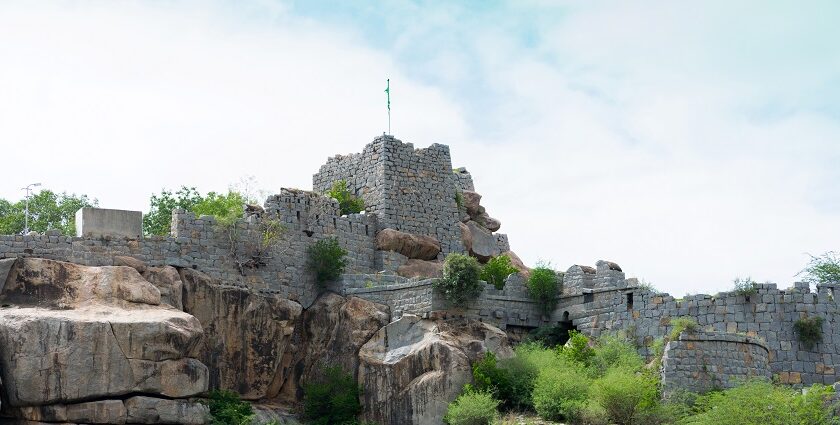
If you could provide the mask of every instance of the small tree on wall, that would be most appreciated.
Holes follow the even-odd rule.
[[[500,255],[489,260],[482,269],[481,275],[481,279],[492,285],[497,289],[502,290],[505,284],[505,281],[510,274],[517,273],[518,269],[514,268],[509,257],[505,255]]]
[[[542,263],[537,265],[532,271],[527,283],[529,293],[532,299],[539,304],[544,313],[548,313],[555,307],[557,300],[557,295],[561,288],[562,280],[562,275],[550,268],[548,264]]]
[[[331,188],[327,193],[328,196],[335,199],[339,202],[340,213],[343,215],[359,213],[365,209],[364,201],[350,192],[347,187],[347,183],[344,179],[334,182]]]
[[[481,267],[475,258],[466,255],[455,253],[450,253],[445,260],[443,270],[443,277],[434,282],[435,289],[440,292],[447,301],[455,307],[464,307],[471,301],[478,297],[482,290],[482,285],[479,279],[481,272]]]
[[[346,259],[347,251],[342,248],[335,237],[318,240],[307,248],[307,265],[309,269],[315,273],[316,284],[319,288],[323,289],[328,282],[335,280],[344,272],[346,265]]]
[[[823,337],[822,330],[823,318],[819,316],[815,316],[813,317],[806,317],[798,319],[794,324],[794,328],[798,336],[798,338],[808,350],[813,349],[816,344],[822,342]]]

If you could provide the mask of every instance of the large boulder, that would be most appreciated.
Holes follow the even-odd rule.
[[[376,234],[376,249],[386,251],[395,251],[411,259],[432,260],[436,258],[441,249],[440,241],[430,236],[410,234],[392,229],[383,229]]]
[[[315,301],[303,314],[296,336],[294,346],[288,346],[292,360],[288,368],[289,374],[283,385],[282,399],[289,404],[293,404],[301,399],[303,384],[319,379],[326,366],[338,366],[355,377],[359,360],[358,351],[375,333],[389,322],[390,315],[387,306],[355,297],[343,297],[331,292],[327,292],[318,297]]]
[[[469,227],[467,224],[459,222],[458,224],[460,228],[461,232],[461,240],[463,245],[466,252],[472,252],[472,247],[473,241],[471,232]]]
[[[142,272],[142,276],[148,281],[157,287],[161,294],[161,302],[169,305],[179,310],[183,310],[183,304],[182,300],[183,286],[178,270],[171,266],[166,266],[162,267],[148,267]]]
[[[474,191],[468,191],[466,190],[462,192],[465,207],[468,213],[471,217],[476,216],[483,210],[480,205],[480,203],[482,196]]]
[[[232,390],[249,400],[271,397],[276,395],[276,389],[271,393],[270,389],[280,387],[272,383],[282,380],[282,366],[286,349],[302,310],[302,305],[274,294],[260,292],[244,287],[225,285],[203,273],[192,269],[180,269],[180,275],[184,286],[183,307],[186,312],[195,316],[204,328],[205,334],[200,351],[200,359],[210,368],[210,388]]]
[[[143,396],[134,396],[125,400],[119,399],[99,400],[81,403],[23,407],[17,408],[10,412],[22,421],[43,422],[51,423],[56,422],[87,423],[92,424],[159,424],[204,425],[210,422],[209,409],[205,404],[195,401],[176,399],[166,399]]]
[[[360,362],[358,379],[363,388],[364,419],[384,425],[431,424],[441,423],[447,407],[461,391],[464,385],[472,380],[471,364],[485,353],[491,351],[504,358],[512,355],[505,333],[489,324],[473,320],[422,320],[412,315],[405,315],[380,330],[359,351]]]
[[[507,256],[511,261],[511,266],[518,270],[522,274],[526,276],[530,276],[531,268],[527,267],[518,255],[512,251],[504,251],[501,255]]]
[[[397,269],[397,274],[404,277],[411,278],[431,278],[442,277],[443,263],[442,261],[429,261],[423,260],[411,259]]]
[[[471,221],[466,224],[470,232],[472,240],[471,249],[469,253],[479,259],[480,261],[485,262],[494,257],[498,256],[501,252],[498,246],[496,236],[479,224],[474,221]]]
[[[202,334],[201,324],[189,314],[160,305],[160,293],[152,284],[144,280],[134,268],[119,266],[93,267],[37,258],[20,258],[12,268],[0,296],[0,304],[10,306],[0,309],[0,369],[5,395],[4,400],[11,407],[64,404],[120,397],[134,392],[173,398],[193,396],[207,391],[208,369],[196,357]]]

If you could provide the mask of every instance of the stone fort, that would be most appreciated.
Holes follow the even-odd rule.
[[[504,329],[513,340],[540,326],[558,326],[592,336],[619,331],[636,340],[642,354],[651,355],[655,341],[670,332],[673,318],[693,317],[701,329],[667,344],[663,369],[664,384],[699,390],[724,387],[751,376],[772,377],[785,384],[835,383],[840,377],[840,311],[835,291],[840,284],[818,284],[815,291],[801,282],[786,290],[771,284],[759,284],[754,294],[693,295],[680,299],[641,287],[635,279],[627,279],[621,266],[611,261],[600,260],[593,265],[573,265],[565,271],[555,310],[545,314],[529,296],[523,273],[510,275],[502,291],[486,284],[481,295],[467,309],[451,310],[432,287],[441,262],[448,253],[469,253],[483,261],[503,253],[514,257],[507,236],[498,232],[502,223],[486,214],[469,172],[453,168],[448,147],[436,143],[422,150],[386,134],[366,145],[361,153],[331,157],[313,177],[313,190],[284,189],[266,199],[263,207],[249,207],[232,230],[219,225],[213,217],[197,217],[183,210],[173,211],[170,236],[136,236],[139,214],[125,214],[121,220],[96,220],[97,211],[86,211],[77,238],[57,234],[0,236],[0,258],[39,257],[93,266],[114,265],[116,257],[131,256],[153,266],[168,266],[198,270],[231,286],[246,287],[297,301],[305,310],[319,294],[313,275],[306,267],[306,248],[318,240],[334,236],[349,253],[345,274],[328,288],[341,295],[354,296],[388,306],[392,320],[408,315],[418,318],[460,316],[478,319]],[[405,237],[423,237],[437,245],[436,252],[415,253],[384,247],[378,237],[385,229]],[[348,190],[364,200],[365,213],[342,215],[337,201],[322,194],[338,181],[346,182]],[[823,341],[808,349],[800,342],[793,328],[797,319],[816,316],[823,317]],[[268,247],[260,245],[268,221],[283,223],[278,242]]]

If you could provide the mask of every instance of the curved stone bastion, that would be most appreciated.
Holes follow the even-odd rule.
[[[682,332],[677,340],[669,342],[665,348],[662,363],[662,388],[664,397],[669,397],[677,390],[701,393],[716,389],[731,388],[750,379],[770,379],[772,375],[768,360],[769,350],[766,344],[760,339],[738,334],[718,332]]]

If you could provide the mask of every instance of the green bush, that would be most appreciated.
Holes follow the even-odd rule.
[[[245,425],[250,424],[254,416],[252,408],[250,403],[240,400],[240,396],[235,392],[227,390],[214,390],[209,393],[209,398],[207,403],[210,411],[211,419],[213,425]]]
[[[652,409],[657,405],[658,399],[657,381],[649,375],[639,373],[625,368],[617,367],[608,371],[605,375],[594,382],[591,389],[592,393],[592,399],[605,410],[609,419],[620,425],[630,425],[643,422],[638,420],[643,411]]]
[[[491,393],[484,391],[468,391],[459,396],[456,400],[449,405],[444,420],[448,425],[493,425],[498,418],[498,411],[499,401],[493,398]]]
[[[434,286],[450,304],[456,307],[464,307],[471,301],[478,297],[482,290],[482,286],[479,279],[481,272],[481,268],[476,259],[466,255],[455,253],[450,253],[445,260],[443,270],[443,277],[435,281]]]
[[[800,274],[805,274],[807,281],[817,283],[840,283],[840,258],[836,252],[827,252],[818,257],[811,255],[811,260],[804,270],[801,271]]]
[[[589,339],[584,335],[577,331],[569,331],[569,339],[565,346],[559,348],[559,354],[566,359],[574,363],[584,366],[590,365],[592,359],[595,355],[595,350],[589,346]]]
[[[310,424],[319,425],[334,425],[356,423],[357,417],[362,410],[359,400],[360,389],[352,375],[343,371],[340,367],[327,367],[321,380],[304,385],[304,416]]]
[[[319,287],[323,288],[327,282],[337,279],[343,272],[346,266],[346,259],[347,251],[340,247],[337,239],[333,237],[320,240],[314,243],[307,248],[307,267],[315,273],[316,283]]]
[[[519,271],[511,265],[511,259],[505,255],[500,255],[489,260],[483,267],[481,273],[480,278],[500,290],[504,287],[507,277],[512,274]]]
[[[533,390],[534,381],[538,373],[538,366],[528,361],[528,356],[515,356],[509,359],[498,360],[492,352],[488,352],[485,356],[473,364],[473,376],[476,390],[490,392],[499,400],[501,408],[505,410],[515,410],[520,411],[532,408],[531,394]]]
[[[555,421],[565,420],[575,422],[579,420],[585,410],[589,386],[591,382],[588,377],[582,370],[571,365],[565,365],[560,367],[541,369],[535,381],[532,396],[535,410],[544,419]]]
[[[819,316],[800,318],[794,324],[794,328],[798,336],[798,338],[808,350],[812,349],[818,343],[822,342],[823,337],[822,330],[823,318]]]
[[[752,277],[747,277],[746,279],[742,279],[739,277],[733,280],[734,286],[733,292],[739,295],[748,296],[753,295],[757,293],[757,283],[750,278]]]
[[[645,363],[644,360],[638,353],[635,346],[629,341],[615,335],[602,335],[597,341],[593,350],[595,352],[589,361],[593,369],[593,373],[599,376],[604,374],[610,369],[615,368],[619,368],[623,370],[638,371],[642,369]]]
[[[761,381],[752,381],[740,386],[720,392],[714,392],[698,397],[694,407],[697,413],[682,420],[679,424],[692,425],[807,425],[837,424],[837,419],[833,417],[833,406],[829,401],[832,391],[828,386],[816,385],[809,388],[806,395],[802,395],[799,391]]]
[[[364,202],[361,198],[357,197],[350,192],[347,187],[347,183],[344,179],[334,182],[331,188],[326,194],[330,197],[338,201],[341,214],[344,215],[358,213],[364,210],[365,207]]]
[[[680,334],[684,331],[691,333],[696,332],[699,328],[699,326],[694,318],[687,316],[676,318],[671,320],[671,324],[672,328],[669,334],[669,340],[673,341],[677,340]]]
[[[548,313],[553,309],[557,302],[558,288],[558,274],[546,265],[539,265],[532,270],[527,283],[529,294],[540,306],[544,313]]]

